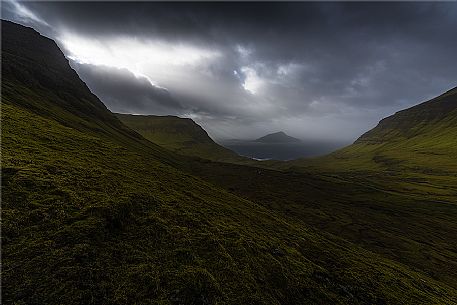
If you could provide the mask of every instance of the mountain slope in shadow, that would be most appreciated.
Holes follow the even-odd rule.
[[[344,238],[365,248],[408,265],[457,288],[457,243],[453,237],[457,232],[457,226],[454,220],[457,216],[457,131],[457,98],[457,89],[452,89],[436,98],[400,112],[382,121],[377,127],[363,135],[354,144],[323,157],[295,160],[286,162],[266,161],[259,163],[264,169],[253,169],[220,164],[217,170],[208,166],[193,169],[202,177],[238,195],[275,210],[287,217],[300,221]],[[239,176],[246,177],[240,182]]]

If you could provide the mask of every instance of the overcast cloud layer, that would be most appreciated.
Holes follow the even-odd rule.
[[[375,125],[381,118],[435,96],[457,85],[457,3],[168,3],[116,3],[21,2],[9,1],[2,6],[3,18],[29,25],[57,41],[79,75],[112,111],[142,114],[174,114],[193,118],[216,138],[255,138],[267,133],[282,130],[296,137],[351,141]]]

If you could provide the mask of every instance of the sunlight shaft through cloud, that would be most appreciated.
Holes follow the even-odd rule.
[[[204,49],[189,45],[183,44],[171,44],[159,41],[150,40],[150,41],[139,40],[134,38],[120,37],[113,39],[105,39],[87,38],[67,33],[59,39],[63,44],[69,53],[68,57],[73,60],[81,64],[101,65],[121,69],[127,69],[136,75],[147,76],[144,67],[154,68],[158,73],[162,70],[176,69],[182,67],[192,67],[198,65],[204,61],[207,62],[216,59],[222,55],[217,51]]]

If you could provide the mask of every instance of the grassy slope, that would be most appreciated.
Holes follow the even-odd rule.
[[[7,102],[6,96],[21,97],[14,100],[15,104],[40,115],[57,121],[65,126],[113,140],[122,142],[140,150],[148,149],[154,156],[164,161],[171,163],[175,162],[175,156],[168,151],[146,140],[139,134],[122,124],[90,90],[69,65],[67,60],[54,41],[40,35],[30,28],[18,27],[14,23],[2,21],[2,101]]]
[[[382,192],[389,196],[398,196],[412,202],[428,202],[430,208],[423,211],[423,224],[428,224],[427,217],[436,224],[430,228],[436,228],[437,233],[448,231],[454,226],[450,223],[443,221],[447,230],[438,222],[447,216],[432,216],[434,209],[446,208],[452,210],[457,209],[457,164],[456,160],[457,150],[457,89],[452,89],[437,98],[402,111],[381,121],[378,126],[360,137],[354,144],[321,158],[305,160],[298,160],[287,163],[284,167],[294,166],[292,170],[311,173],[330,179],[336,179],[345,183],[351,183]],[[457,247],[451,239],[444,238],[443,241],[453,253],[457,253]],[[457,285],[457,267],[450,267],[453,271],[450,281]],[[423,243],[433,243],[442,238],[436,237],[432,239],[422,239]],[[402,204],[405,200],[393,200],[393,204]],[[440,259],[443,269],[448,259]]]
[[[457,87],[434,99],[411,108],[401,111],[390,117],[383,119],[376,127],[360,137],[354,144],[333,153],[325,157],[308,160],[297,160],[290,162],[288,166],[306,167],[310,168],[316,166],[321,170],[349,172],[357,172],[364,171],[371,172],[380,171],[384,173],[388,172],[394,175],[403,172],[407,174],[411,173],[418,176],[423,175],[429,178],[436,179],[442,177],[456,183],[457,164],[455,157],[457,153]]]
[[[214,142],[202,128],[190,119],[171,116],[137,115],[116,114],[117,117],[127,126],[136,131],[150,141],[180,154],[218,161],[229,161],[234,162],[239,161],[243,161],[244,158],[240,157],[232,151],[221,146]]]
[[[192,168],[193,173],[229,191],[277,212],[290,221],[298,222],[341,237],[389,259],[397,261],[457,288],[457,242],[454,238],[457,234],[457,206],[451,203],[437,202],[434,195],[422,194],[421,198],[411,196],[409,192],[394,191],[377,187],[367,180],[360,182],[342,175],[332,174],[285,172],[225,164],[206,163]]]
[[[306,225],[287,221],[284,217],[249,201],[243,200],[127,147],[78,131],[9,104],[2,104],[3,142],[2,182],[3,216],[3,300],[30,303],[119,303],[204,304],[351,303],[373,303],[386,304],[427,302],[431,304],[452,303],[452,297],[457,295],[455,290],[405,266],[359,248],[330,235],[317,233]]]
[[[314,304],[318,303],[381,304],[415,303],[451,304],[457,293],[454,289],[402,264],[365,250],[330,234],[316,232],[305,224],[213,186],[178,169],[181,159],[140,138],[134,133],[111,120],[109,112],[91,117],[68,111],[65,97],[71,96],[73,101],[83,103],[87,101],[71,88],[58,96],[46,85],[47,77],[31,89],[22,73],[29,68],[25,66],[20,70],[2,74],[2,257],[3,303],[54,304],[106,303],[211,304]]]
[[[266,170],[259,170],[219,164],[220,170],[202,168],[194,170],[206,179],[235,193],[292,217],[347,239],[375,252],[423,271],[431,276],[457,287],[457,244],[454,237],[457,233],[457,164],[456,160],[457,148],[457,90],[453,89],[437,98],[397,114],[382,121],[378,127],[362,136],[355,144],[324,157],[312,159],[270,164],[272,167],[284,169],[283,173]],[[250,178],[239,181],[239,175]]]

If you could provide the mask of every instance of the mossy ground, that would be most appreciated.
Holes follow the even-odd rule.
[[[2,129],[3,281],[3,302],[35,304],[79,303],[228,304],[312,304],[321,303],[378,304],[415,303],[426,300],[431,304],[451,303],[456,293],[454,289],[404,265],[368,251],[329,234],[322,234],[305,224],[293,221],[270,209],[240,198],[157,160],[146,153],[74,129],[10,104],[2,103]]]

